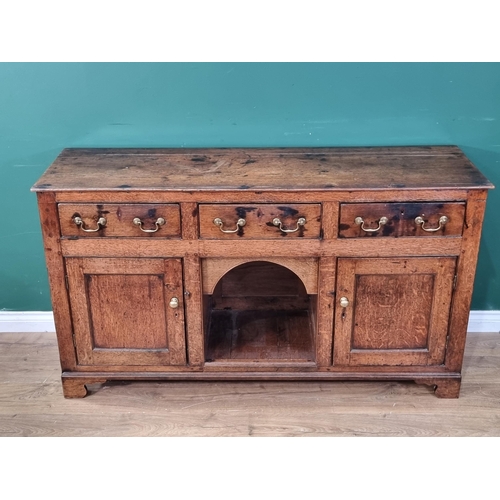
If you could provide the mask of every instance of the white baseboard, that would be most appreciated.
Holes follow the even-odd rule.
[[[500,332],[500,311],[496,310],[497,311],[471,311],[469,317],[468,332]]]
[[[42,312],[26,311],[22,312],[0,311],[0,333],[5,332],[55,332],[55,326],[52,312]],[[471,311],[469,318],[468,332],[500,332],[500,311]]]
[[[20,312],[8,311],[0,311],[0,333],[9,332],[24,332],[28,333],[33,332],[55,332],[55,328],[53,314],[51,311],[47,312],[25,311]]]

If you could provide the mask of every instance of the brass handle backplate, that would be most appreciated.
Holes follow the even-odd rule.
[[[179,302],[178,298],[174,297],[170,299],[169,306],[174,309],[179,307]]]
[[[75,216],[73,219],[74,222],[82,231],[90,233],[91,232],[96,232],[100,230],[105,226],[107,222],[106,218],[102,217],[99,218],[97,222],[98,227],[95,229],[86,229],[84,226],[83,220],[79,216]]]
[[[238,219],[237,223],[235,224],[237,225],[236,229],[232,230],[224,230],[223,227],[224,223],[223,222],[220,218],[215,218],[213,221],[214,225],[218,226],[220,231],[224,233],[237,233],[241,227],[245,226],[246,222],[246,220],[242,218]]]
[[[140,230],[146,233],[153,233],[157,232],[160,228],[160,226],[164,225],[166,221],[165,220],[164,218],[160,217],[156,220],[155,224],[156,228],[154,229],[144,229],[142,226],[142,220],[137,217],[133,219],[133,224],[139,226]]]
[[[274,218],[272,222],[273,222],[273,225],[278,226],[280,230],[284,233],[291,233],[295,232],[299,230],[302,225],[303,227],[306,223],[306,218],[302,217],[298,219],[297,223],[297,227],[294,229],[285,229],[283,228],[281,220],[278,218]]]
[[[422,229],[427,232],[434,232],[438,231],[449,221],[448,217],[443,215],[439,219],[439,224],[437,228],[425,228],[424,225],[425,221],[424,220],[420,215],[415,218],[415,222],[417,225],[421,225],[421,229]]]
[[[380,228],[388,222],[388,218],[384,216],[380,218],[378,223],[378,227],[373,229],[367,228],[364,227],[364,221],[362,217],[356,217],[354,221],[356,225],[360,225],[362,230],[368,233],[376,232],[380,230]]]

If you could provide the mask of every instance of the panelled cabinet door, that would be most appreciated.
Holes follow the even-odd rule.
[[[334,365],[440,365],[444,361],[454,273],[456,264],[455,258],[447,257],[409,258],[338,258],[338,265],[334,342]]]
[[[180,259],[134,258],[67,258],[66,262],[76,350],[79,365],[129,365],[133,366],[162,365],[186,365],[186,359],[182,273],[182,263]]]

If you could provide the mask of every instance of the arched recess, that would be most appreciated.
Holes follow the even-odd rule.
[[[205,324],[205,362],[225,361],[252,362],[270,361],[277,362],[313,362],[315,357],[317,322],[317,273],[318,263],[317,259],[271,258],[232,258],[228,259],[207,259],[203,266],[203,296]]]
[[[251,262],[267,262],[276,264],[285,267],[297,275],[302,282],[308,294],[317,294],[318,286],[318,259],[314,258],[283,258],[285,257],[269,258],[212,258],[204,259],[202,263],[203,294],[212,295],[217,284],[224,275],[233,269],[243,264]]]

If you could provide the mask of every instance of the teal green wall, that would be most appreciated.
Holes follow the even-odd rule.
[[[35,196],[28,189],[64,147],[125,147],[338,146],[457,144],[499,189],[490,193],[473,301],[473,309],[500,309],[500,259],[494,256],[500,242],[496,231],[499,223],[495,215],[500,213],[500,63],[383,64],[291,63],[253,64],[249,63],[71,64],[20,64],[2,63],[0,72],[0,310],[51,310]]]

